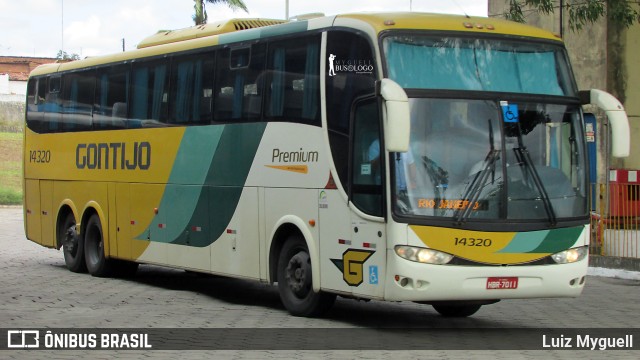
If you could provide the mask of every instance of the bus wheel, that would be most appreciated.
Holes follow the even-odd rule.
[[[111,275],[113,265],[111,261],[105,257],[103,233],[99,217],[97,214],[93,214],[89,219],[84,230],[84,245],[86,264],[89,273],[94,276],[103,277]]]
[[[336,298],[335,294],[330,294],[322,292],[318,293],[314,292],[312,288],[312,279],[311,260],[306,245],[299,237],[294,235],[288,239],[281,250],[278,262],[278,268],[277,275],[279,292],[281,300],[285,307],[292,315],[297,316],[311,317],[323,315],[333,304]]]
[[[60,225],[58,229],[58,239],[62,246],[66,268],[72,272],[81,273],[87,271],[84,255],[84,244],[81,237],[77,234],[75,219],[73,213],[69,213]]]
[[[476,313],[480,309],[482,305],[478,304],[442,305],[436,305],[432,305],[437,312],[441,315],[445,317],[467,317],[472,315]]]

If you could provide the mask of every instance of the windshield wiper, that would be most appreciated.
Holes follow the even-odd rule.
[[[466,221],[479,198],[482,192],[484,186],[491,172],[491,183],[493,184],[495,180],[495,164],[499,157],[500,150],[491,149],[485,159],[483,169],[475,175],[473,179],[467,187],[467,189],[463,197],[464,200],[468,201],[468,206],[465,206],[463,210],[457,208],[453,216],[456,218],[456,222],[460,224]]]
[[[481,194],[481,193],[491,171],[491,183],[495,183],[495,163],[499,158],[500,150],[495,149],[491,119],[489,119],[489,135],[490,149],[483,163],[483,167],[481,171],[477,173],[467,187],[463,199],[468,201],[468,206],[464,207],[464,209],[456,209],[454,216],[458,224],[464,223],[470,215],[475,203],[477,202]]]
[[[431,159],[426,155],[422,157],[423,165],[431,182],[434,186],[434,191],[435,197],[439,199],[442,198],[441,190],[443,192],[447,189],[448,185],[448,172],[439,166]]]
[[[519,121],[517,124],[518,148],[514,148],[514,150],[518,163],[524,165],[523,173],[529,174],[535,186],[539,192],[546,212],[551,225],[555,225],[557,223],[555,211],[554,210],[547,192],[534,165],[529,153],[523,142],[522,134]]]

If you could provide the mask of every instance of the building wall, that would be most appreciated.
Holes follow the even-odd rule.
[[[621,69],[619,77],[610,80],[616,84],[618,88],[623,92],[615,95],[622,99],[631,125],[631,156],[622,162],[621,167],[629,169],[640,169],[640,133],[640,25],[636,24],[627,29],[623,29],[618,31],[621,42]],[[634,8],[640,12],[640,4],[636,4]]]
[[[9,75],[0,73],[0,94],[9,94]]]

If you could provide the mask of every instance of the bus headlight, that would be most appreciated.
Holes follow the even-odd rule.
[[[552,258],[556,263],[561,264],[572,263],[577,262],[582,260],[588,255],[588,249],[587,245],[582,247],[574,248],[570,249],[551,255]]]
[[[401,257],[408,260],[422,263],[433,264],[439,265],[446,264],[452,260],[454,256],[450,254],[435,250],[431,249],[409,246],[396,246],[395,249],[396,254]]]

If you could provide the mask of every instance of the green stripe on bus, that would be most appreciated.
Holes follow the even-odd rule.
[[[579,238],[585,227],[573,227],[571,228],[552,229],[539,246],[529,253],[554,253],[571,248]]]
[[[523,232],[517,233],[509,244],[497,253],[527,253],[535,249],[542,243],[549,232],[549,230],[543,230],[541,231]]]
[[[154,219],[146,230],[135,238],[145,240],[151,229],[163,228],[163,235],[159,237],[151,236],[151,241],[163,242],[202,247],[209,245],[223,234],[236,209],[247,177],[266,127],[266,122],[255,124],[236,124],[206,127],[191,127],[185,131],[175,163],[159,207],[161,214]]]

